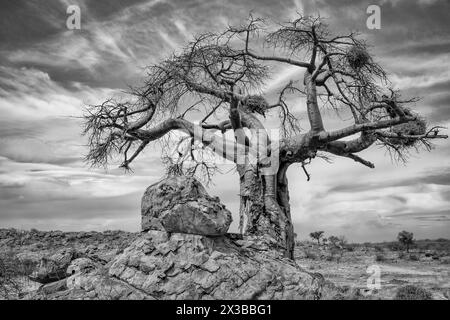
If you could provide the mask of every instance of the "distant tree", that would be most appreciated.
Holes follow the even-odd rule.
[[[348,158],[371,169],[375,165],[358,154],[372,146],[384,147],[397,159],[406,160],[409,150],[423,146],[427,151],[432,149],[431,140],[448,136],[440,134],[440,126],[428,126],[425,120],[409,107],[418,99],[412,98],[404,99],[389,83],[385,71],[372,57],[365,41],[354,32],[335,34],[321,17],[299,16],[289,22],[273,23],[268,20],[251,17],[244,24],[229,27],[218,33],[208,32],[198,35],[184,47],[157,64],[149,67],[143,85],[131,88],[128,95],[86,108],[84,133],[88,138],[89,151],[85,159],[93,165],[107,165],[114,155],[122,156],[122,168],[129,169],[132,162],[155,141],[162,142],[162,152],[168,166],[168,173],[209,176],[217,170],[215,157],[226,159],[235,164],[240,184],[240,229],[247,234],[265,236],[275,241],[288,257],[293,258],[294,232],[289,201],[287,170],[294,164],[300,164],[309,181],[306,166],[318,158],[329,159],[329,155]],[[283,65],[296,68],[303,78],[286,79],[275,96],[265,85]],[[322,118],[324,109],[332,110],[351,121],[338,127],[327,127]],[[281,131],[279,136],[270,135],[270,119],[263,120],[267,115]],[[298,101],[304,101],[306,123],[300,123],[301,106]]]
[[[346,237],[343,235],[342,235],[338,237],[340,245],[343,246],[347,245],[348,241]]]
[[[414,243],[413,234],[412,232],[403,231],[398,234],[397,238],[400,243],[406,247],[406,251],[409,252],[409,250],[410,246]]]
[[[319,246],[320,244],[320,240],[322,237],[324,233],[324,231],[317,231],[310,233],[310,237],[318,242]]]
[[[346,244],[346,240],[345,237],[342,236],[338,237],[333,235],[329,237],[328,236],[328,241],[332,246],[336,248],[343,249],[344,245]]]

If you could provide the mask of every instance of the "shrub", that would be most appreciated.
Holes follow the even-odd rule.
[[[412,261],[420,261],[420,259],[418,255],[412,254],[409,256],[409,259]]]
[[[7,299],[14,299],[21,293],[22,289],[22,284],[19,278],[31,274],[35,264],[32,260],[19,260],[13,252],[7,252],[0,254],[0,298]]]
[[[346,247],[345,247],[348,252],[353,252],[355,250],[355,246],[353,245],[346,245]]]
[[[383,254],[379,253],[377,254],[376,255],[376,259],[374,259],[378,262],[382,262],[386,261],[386,258]]]
[[[313,252],[309,250],[305,250],[305,255],[307,259],[315,260],[317,259],[317,255]]]
[[[331,249],[330,254],[331,259],[330,260],[326,259],[329,261],[330,261],[334,259],[339,263],[342,257],[343,257],[343,253],[344,253],[343,249],[339,248],[336,247],[336,248]]]
[[[403,259],[407,256],[406,255],[405,253],[401,251],[401,252],[398,253],[398,257],[399,259]]]
[[[378,252],[383,252],[384,250],[382,246],[378,245],[374,246],[375,251]]]
[[[394,298],[394,299],[399,300],[432,300],[432,293],[425,289],[417,286],[411,285],[407,285],[398,289]]]
[[[413,233],[405,231],[403,231],[398,234],[397,238],[400,243],[406,247],[406,251],[409,252],[409,250],[410,246],[414,243],[413,234]]]
[[[387,246],[389,250],[393,251],[397,251],[401,250],[401,246],[397,243],[393,242],[391,244],[390,242]]]
[[[441,264],[450,264],[450,257],[442,257],[444,258],[440,259]]]

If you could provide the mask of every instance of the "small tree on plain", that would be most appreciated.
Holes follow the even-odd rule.
[[[324,233],[324,231],[316,231],[311,233],[310,232],[310,236],[312,239],[317,241],[320,246],[320,240],[322,237]]]
[[[409,252],[409,250],[410,246],[414,243],[413,234],[412,232],[403,231],[398,234],[397,238],[400,243],[406,247],[406,251]]]

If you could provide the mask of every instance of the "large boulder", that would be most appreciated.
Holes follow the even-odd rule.
[[[182,176],[173,176],[165,179],[148,187],[144,194],[141,207],[142,219],[142,231],[155,230],[213,236],[222,235],[226,233],[232,221],[231,212],[227,210],[217,197],[210,197],[203,186],[195,178]]]
[[[32,280],[44,284],[60,280],[66,278],[66,271],[72,260],[74,260],[78,255],[76,251],[72,249],[62,249],[54,254],[48,257],[42,257],[39,263],[35,269],[29,277]]]

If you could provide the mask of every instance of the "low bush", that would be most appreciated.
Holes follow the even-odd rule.
[[[387,260],[385,256],[383,254],[379,253],[377,254],[376,255],[375,261],[376,260],[378,262],[383,262]]]
[[[343,249],[337,248],[333,248],[330,250],[330,254],[327,258],[327,260],[330,261],[335,260],[339,263],[340,262],[342,258],[344,253]],[[330,260],[328,258],[329,257],[331,257]]]
[[[410,254],[409,259],[409,260],[414,261],[420,261],[420,257],[419,256],[414,254]]]
[[[7,299],[13,299],[17,297],[21,293],[22,289],[22,283],[20,279],[27,276],[31,274],[37,264],[34,261],[27,259],[24,260],[18,259],[16,255],[12,252],[0,253],[0,298]]]
[[[345,247],[345,249],[349,252],[351,252],[355,251],[355,246],[350,244],[347,244]]]
[[[394,298],[396,300],[432,300],[432,293],[425,289],[417,286],[411,285],[407,285],[398,289]]]
[[[375,251],[378,252],[384,252],[384,248],[382,246],[378,245],[374,246]]]
[[[446,256],[448,257],[444,257],[440,259],[440,263],[443,264],[450,264],[450,256]]]
[[[316,260],[317,260],[317,255],[313,252],[309,250],[305,250],[305,255],[307,259]]]
[[[390,243],[387,245],[388,249],[390,249],[392,251],[398,251],[402,250],[402,248],[400,244],[396,243]]]
[[[398,254],[398,258],[401,259],[407,258],[406,257],[406,253],[402,251],[401,250]]]

